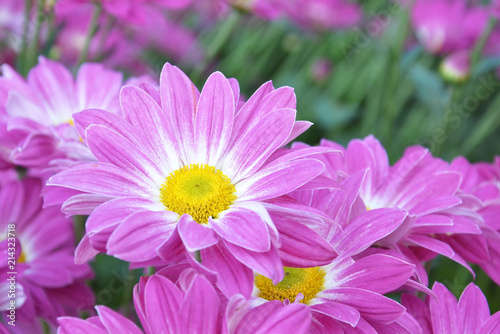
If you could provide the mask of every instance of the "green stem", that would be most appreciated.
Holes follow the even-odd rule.
[[[32,4],[32,0],[25,0],[24,14],[23,31],[22,41],[19,60],[18,67],[19,71],[24,75],[28,74],[27,73],[27,68],[26,63],[27,57],[28,41],[29,29],[30,19],[30,15]]]
[[[495,27],[498,22],[498,20],[492,16],[489,21],[486,29],[476,44],[472,52],[471,61],[471,68],[474,68],[477,64],[481,58],[482,52],[489,37],[491,33]]]
[[[28,51],[27,64],[28,70],[37,63],[36,62],[38,51],[39,40],[40,36],[41,26],[44,20],[44,12],[45,0],[38,0],[37,13],[37,20],[35,30],[35,34],[31,42],[30,47]]]
[[[84,62],[87,60],[91,41],[97,30],[98,24],[98,20],[100,16],[101,10],[101,6],[97,3],[95,3],[90,25],[88,29],[87,34],[85,38],[85,42],[83,47],[80,53],[77,63],[77,68]]]
[[[194,256],[195,254],[195,258],[199,263],[203,263],[202,262],[200,250],[196,250],[198,251],[195,251]]]
[[[153,266],[151,266],[147,268],[147,275],[150,276],[154,275],[156,270],[155,271],[155,267]]]

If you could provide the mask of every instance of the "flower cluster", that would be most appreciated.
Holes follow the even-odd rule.
[[[245,101],[237,81],[215,71],[200,91],[180,69],[168,63],[162,69],[159,81],[133,79],[122,87],[122,76],[97,64],[83,64],[75,79],[62,64],[42,58],[25,80],[7,65],[0,80],[2,176],[0,187],[0,223],[3,231],[2,252],[13,247],[13,254],[3,253],[3,267],[11,257],[15,264],[17,318],[26,333],[42,332],[41,318],[52,328],[59,322],[58,333],[190,333],[429,333],[492,332],[500,326],[500,312],[491,316],[484,296],[476,285],[469,285],[458,302],[440,282],[429,288],[428,265],[441,254],[473,272],[470,264],[478,264],[498,285],[500,253],[500,162],[472,164],[460,156],[448,164],[421,146],[410,146],[392,166],[384,148],[374,136],[351,140],[346,147],[325,139],[316,147],[293,141],[311,126],[310,122],[296,120],[296,98],[292,88],[265,83]],[[149,268],[150,276],[143,276],[133,290],[133,304],[142,329],[133,320],[106,306],[96,306],[97,315],[87,309],[95,303],[84,280],[92,277],[87,263],[101,252],[130,263],[131,268]],[[75,250],[72,224],[64,215],[88,215],[84,234]],[[9,320],[7,293],[1,295],[5,327]],[[2,278],[0,290],[7,291],[10,283]],[[90,317],[84,320],[78,317],[84,309]],[[16,237],[7,238],[14,223]],[[389,297],[403,293],[400,302]]]

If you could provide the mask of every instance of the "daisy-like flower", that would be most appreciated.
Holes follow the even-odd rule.
[[[273,265],[265,272],[276,281],[282,280],[283,272],[276,249],[279,245],[278,231],[265,206],[266,202],[301,187],[323,172],[324,164],[308,156],[325,150],[325,148],[310,148],[273,153],[305,130],[311,123],[295,121],[295,97],[292,89],[287,87],[274,90],[271,83],[264,84],[237,112],[235,107],[239,101],[239,88],[234,80],[229,81],[219,72],[212,74],[200,94],[188,78],[177,68],[167,63],[161,73],[159,92],[151,90],[151,95],[138,87],[126,86],[121,91],[121,102],[124,119],[104,111],[87,110],[75,116],[76,126],[99,163],[82,163],[52,177],[46,184],[65,188],[70,196],[74,190],[97,196],[108,196],[109,200],[91,213],[86,225],[86,236],[80,246],[81,253],[92,254],[91,247],[130,262],[139,262],[162,259],[166,261],[184,247],[190,253],[215,245],[222,240],[234,257],[251,268],[258,266],[263,259],[273,258]],[[79,204],[83,211],[95,203],[79,198]],[[303,215],[301,210],[283,206],[283,210]],[[78,262],[87,257],[77,257]]]
[[[4,100],[1,96],[5,97],[5,111],[8,116],[7,125],[8,134],[3,134],[9,139],[9,134],[18,137],[22,134],[22,138],[10,153],[8,158],[11,163],[25,167],[44,168],[54,159],[69,159],[74,161],[85,160],[94,160],[93,155],[82,141],[73,125],[72,114],[87,108],[105,108],[115,112],[119,111],[118,94],[122,84],[122,74],[118,72],[107,70],[100,64],[85,64],[81,67],[75,80],[69,70],[59,63],[40,57],[39,64],[32,69],[26,81],[8,65],[3,65],[0,80],[0,101]]]
[[[450,169],[462,173],[462,179],[459,196],[463,198],[464,205],[468,208],[472,210],[482,218],[478,223],[483,234],[455,234],[449,233],[445,235],[440,235],[439,238],[451,245],[463,258],[472,263],[479,264],[484,271],[496,282],[500,283],[500,273],[498,270],[500,263],[500,225],[498,219],[500,215],[500,159],[497,158],[496,165],[484,163],[471,164],[463,157],[458,157],[451,162]]]
[[[441,283],[436,282],[432,289],[436,297],[429,296],[426,303],[415,296],[402,294],[402,303],[420,324],[425,333],[445,333],[456,334],[467,333],[476,334],[497,333],[500,329],[500,312],[491,315],[486,298],[480,289],[474,283],[470,283],[463,292],[458,302],[454,295]]]
[[[416,35],[426,49],[431,53],[440,54],[463,50],[470,50],[475,44],[486,28],[489,14],[487,9],[479,7],[469,8],[466,0],[418,0],[412,9],[411,16]]]
[[[182,272],[175,284],[161,275],[156,275],[149,277],[142,277],[134,292],[134,302],[136,311],[145,333],[150,334],[158,333],[171,334],[206,333],[248,334],[259,333],[281,333],[291,331],[295,333],[307,333],[310,322],[310,316],[304,305],[292,305],[286,306],[281,303],[270,303],[252,308],[240,296],[236,296],[225,305],[222,305],[215,289],[207,278],[188,269]],[[76,332],[103,334],[122,333],[139,334],[144,333],[133,322],[116,312],[104,306],[96,306],[98,317],[92,317],[86,320],[68,317],[62,317],[58,319],[60,325],[58,334],[72,334]]]
[[[39,196],[42,184],[39,179],[27,178],[21,181],[13,180],[2,185],[0,192],[0,227],[3,239],[0,243],[3,250],[2,256],[0,289],[2,293],[0,299],[3,320],[10,321],[8,306],[15,302],[15,311],[16,327],[23,333],[43,333],[39,318],[43,318],[51,326],[56,325],[56,317],[66,315],[76,316],[79,312],[91,308],[94,302],[93,294],[82,280],[92,277],[88,265],[74,265],[74,234],[72,222],[68,219],[55,207],[42,209],[42,200]],[[15,269],[14,279],[16,286],[15,298],[8,293],[13,275],[12,265]]]
[[[343,151],[343,155],[333,154],[318,155],[326,165],[325,175],[339,181],[348,190],[348,184],[356,184],[355,191],[344,191],[344,200],[337,200],[340,190],[316,190],[298,200],[303,203],[311,203],[334,219],[344,228],[349,225],[352,219],[375,209],[383,209],[387,213],[405,211],[407,215],[398,227],[382,239],[377,241],[378,246],[395,250],[415,265],[419,283],[427,286],[427,274],[421,263],[440,254],[450,258],[471,270],[462,257],[454,251],[451,246],[434,236],[447,233],[462,234],[482,234],[478,224],[481,219],[480,215],[462,203],[462,198],[457,195],[461,181],[461,174],[455,171],[450,171],[447,163],[431,155],[427,149],[417,146],[408,148],[402,157],[394,166],[390,166],[387,155],[383,147],[372,135],[362,140],[352,140],[346,149],[335,143],[325,140],[321,141],[321,146],[326,146]],[[335,225],[332,229],[321,232],[330,241],[329,235],[335,235]],[[340,217],[337,211],[340,202],[346,208]],[[306,146],[302,144],[296,147]]]

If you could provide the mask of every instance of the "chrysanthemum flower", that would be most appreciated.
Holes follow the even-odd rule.
[[[312,199],[304,198],[299,200],[303,203],[313,203],[314,207],[323,211],[333,218],[343,227],[348,226],[353,218],[375,209],[383,209],[387,213],[404,211],[408,214],[399,226],[381,240],[377,241],[377,245],[396,250],[415,265],[418,279],[423,285],[427,285],[427,276],[421,262],[426,261],[440,254],[448,257],[470,269],[466,262],[446,243],[434,237],[437,234],[453,233],[458,234],[481,234],[477,219],[482,220],[479,215],[462,203],[462,199],[457,194],[461,180],[460,173],[449,170],[449,165],[440,159],[432,157],[428,150],[422,147],[411,147],[406,150],[402,158],[393,166],[389,165],[387,154],[382,146],[372,135],[362,140],[352,140],[346,149],[335,143],[325,140],[321,141],[321,145],[344,151],[343,156],[336,154],[326,154],[318,156],[326,165],[325,175],[341,182],[346,191],[330,190],[317,190],[308,195]],[[322,235],[335,235],[333,231],[325,230]],[[343,208],[341,217],[338,212],[339,206]],[[343,200],[338,200],[338,196],[345,196]]]
[[[474,283],[470,283],[463,292],[458,302],[454,295],[441,283],[436,282],[431,290],[435,293],[435,297],[428,296],[427,303],[412,295],[402,294],[402,303],[420,324],[425,333],[449,333],[453,334],[466,333],[476,334],[489,333],[497,333],[500,329],[500,311],[491,316],[488,303],[483,293]]]
[[[464,204],[482,218],[478,222],[479,227],[481,228],[482,234],[457,234],[449,233],[445,235],[440,235],[439,238],[449,244],[465,259],[470,262],[481,265],[480,266],[495,282],[500,283],[500,273],[498,269],[500,265],[500,226],[498,218],[500,214],[500,159],[497,158],[496,165],[483,163],[475,164],[471,164],[463,157],[458,157],[452,161],[450,169],[462,173],[462,179],[459,196],[463,199]]]
[[[2,274],[0,286],[0,290],[6,292],[1,294],[2,315],[8,322],[8,306],[12,300],[7,292],[10,288],[8,279],[15,275],[16,287],[16,325],[23,333],[44,333],[38,318],[42,318],[52,326],[56,324],[56,317],[66,315],[77,315],[79,311],[87,310],[92,307],[94,300],[92,292],[82,280],[92,277],[88,265],[74,265],[74,234],[72,222],[64,217],[56,207],[42,209],[42,201],[40,194],[42,184],[40,180],[28,177],[22,181],[15,180],[2,185],[0,192],[0,228],[2,232],[2,240],[0,244],[3,250],[1,269]]]
[[[234,80],[229,82],[220,72],[211,75],[200,94],[192,83],[178,68],[166,64],[162,71],[159,93],[153,90],[150,95],[138,87],[126,86],[121,90],[122,119],[104,111],[87,110],[75,116],[75,121],[90,149],[100,162],[83,163],[52,177],[47,184],[66,188],[70,196],[74,190],[97,196],[107,196],[111,199],[97,208],[89,217],[81,250],[88,250],[90,246],[127,261],[138,262],[162,259],[167,261],[184,246],[190,253],[222,242],[239,261],[253,268],[263,259],[274,259],[266,274],[279,281],[284,275],[276,248],[279,244],[277,229],[266,208],[266,201],[276,198],[302,186],[323,172],[323,163],[308,157],[326,148],[311,148],[273,153],[306,129],[311,123],[295,121],[295,97],[292,89],[286,87],[274,90],[270,83],[264,85],[236,112],[235,107],[239,100],[239,88]],[[83,211],[95,204],[89,200],[78,200]],[[300,209],[281,207],[302,216]]]
[[[40,57],[39,64],[32,69],[25,80],[11,68],[7,64],[2,66],[2,77],[0,77],[0,96],[6,96],[5,112],[8,116],[7,125],[9,132],[5,136],[12,132],[17,136],[22,132],[23,138],[11,152],[9,158],[12,163],[26,167],[41,168],[47,166],[50,161],[56,159],[87,160],[94,160],[92,154],[82,141],[73,125],[72,114],[87,108],[106,108],[112,111],[119,111],[118,94],[122,84],[122,73],[107,70],[100,64],[85,64],[81,67],[75,80],[70,72],[62,64]]]
[[[466,0],[418,0],[412,9],[411,18],[417,36],[425,48],[432,53],[440,54],[463,50],[470,50],[474,45],[486,28],[489,14],[487,9],[479,7],[469,8]]]
[[[310,315],[304,305],[291,305],[285,306],[282,302],[268,303],[252,308],[241,296],[236,296],[226,304],[222,305],[216,291],[210,282],[202,275],[196,273],[192,270],[184,270],[175,284],[161,275],[156,275],[149,277],[143,277],[134,290],[134,302],[136,311],[145,333],[149,334],[162,333],[166,334],[211,333],[243,334],[264,333],[282,333],[292,331],[296,333],[307,333],[310,322]],[[116,312],[104,306],[96,306],[98,317],[92,317],[84,321],[76,318],[64,317],[59,318],[59,334],[72,334],[77,332],[102,334],[111,333],[127,333],[136,334],[143,333],[133,322]]]

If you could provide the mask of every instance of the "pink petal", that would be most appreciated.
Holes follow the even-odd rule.
[[[149,333],[179,333],[181,325],[178,313],[180,309],[183,298],[182,294],[176,286],[170,280],[158,275],[153,275],[148,280],[146,284],[144,293],[145,315],[147,319],[147,324],[149,329]]]
[[[355,327],[360,319],[360,313],[356,310],[357,309],[339,302],[334,301],[330,300],[325,300],[324,302],[312,305],[311,308],[313,311],[321,313],[339,321],[343,322]]]
[[[111,309],[105,306],[96,306],[96,309],[99,315],[100,320],[106,329],[108,333],[112,334],[117,333],[142,334],[142,332],[133,322],[122,315]]]
[[[183,333],[203,334],[218,333],[219,299],[214,288],[206,278],[197,274],[186,293],[185,299],[180,308],[179,313],[180,332]]]
[[[208,79],[201,93],[197,107],[195,125],[194,138],[198,148],[197,155],[201,162],[214,166],[216,166],[229,144],[235,111],[234,98],[232,90],[227,79],[219,72],[215,72]]]
[[[178,219],[178,215],[172,212],[166,210],[164,211],[148,211],[138,212],[128,217],[121,223],[118,226],[111,235],[106,246],[109,254],[130,262],[141,261],[151,259],[157,256],[156,250],[171,234],[175,227],[175,223]]]
[[[269,251],[271,246],[269,232],[266,224],[256,212],[243,208],[238,208],[236,209],[231,209],[226,212],[218,219],[209,219],[209,224],[220,237],[233,244],[255,252],[265,252]]]
[[[487,300],[481,290],[474,283],[470,283],[463,292],[458,303],[458,307],[462,320],[464,333],[475,333],[490,316],[490,312]]]
[[[225,244],[231,254],[239,261],[263,276],[270,278],[273,282],[273,284],[277,284],[284,278],[284,269],[276,249],[272,248],[267,252],[253,252],[241,247],[226,242]]]
[[[90,333],[101,334],[108,334],[107,331],[87,321],[78,318],[68,317],[59,317],[57,320],[59,325],[58,334],[86,334]]]
[[[204,224],[199,224],[192,219],[188,214],[184,214],[178,221],[178,232],[182,240],[184,245],[188,251],[192,252],[209,247],[217,243],[219,240],[218,236],[214,232],[208,225]]]
[[[430,311],[434,333],[464,333],[460,317],[460,313],[456,299],[451,292],[447,290],[445,286],[437,282],[434,285],[432,290],[436,293],[437,298],[430,298]]]

